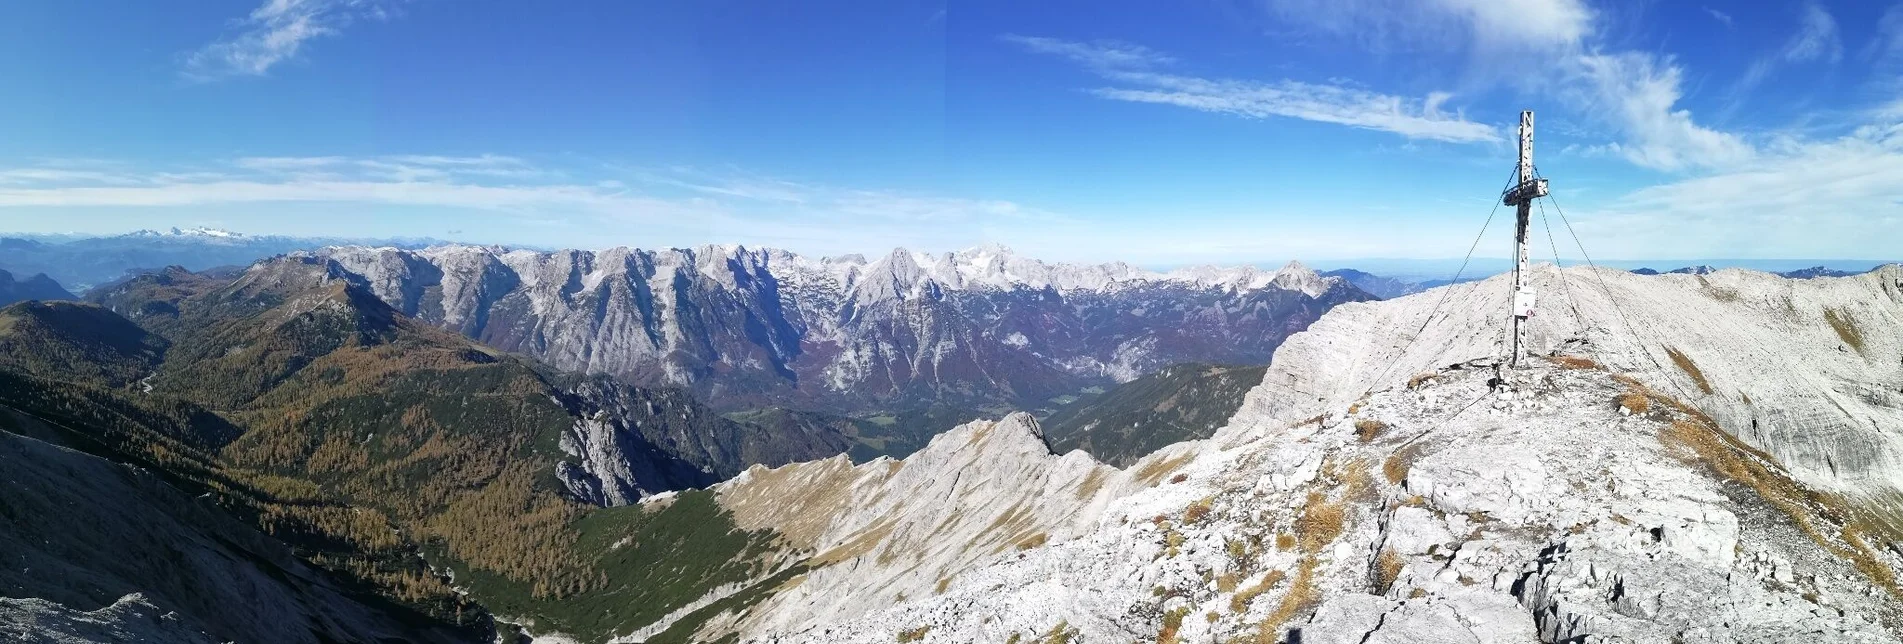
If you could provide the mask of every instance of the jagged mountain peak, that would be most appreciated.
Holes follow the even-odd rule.
[[[1299,261],[1291,261],[1276,272],[1269,284],[1286,289],[1302,292],[1312,297],[1319,296],[1328,289],[1345,281],[1338,278],[1323,277]]]

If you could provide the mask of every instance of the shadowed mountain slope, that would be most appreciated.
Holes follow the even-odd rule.
[[[1162,447],[1178,442],[1208,438],[1229,421],[1248,391],[1260,383],[1266,368],[1193,364],[1175,365],[1118,386],[1106,392],[1081,399],[1057,411],[1043,421],[1043,434],[1056,454],[1080,448],[1101,461],[1124,468]]]

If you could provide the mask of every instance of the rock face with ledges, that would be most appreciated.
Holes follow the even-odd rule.
[[[899,249],[872,262],[858,256],[813,259],[778,250],[717,245],[691,249],[532,252],[469,246],[442,246],[421,251],[343,246],[317,251],[360,277],[393,308],[508,351],[525,353],[566,370],[608,374],[641,384],[686,385],[722,409],[798,402],[851,410],[886,409],[941,402],[963,405],[1034,405],[1089,385],[1125,381],[1177,361],[1263,363],[1280,342],[1338,303],[1371,298],[1340,279],[1322,277],[1296,263],[1277,271],[1204,267],[1157,274],[1121,264],[1089,266],[1042,263],[994,246],[936,256]]]

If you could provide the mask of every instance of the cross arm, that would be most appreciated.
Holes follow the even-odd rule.
[[[1523,182],[1505,191],[1502,196],[1503,204],[1513,206],[1517,206],[1548,195],[1548,179],[1540,178]]]

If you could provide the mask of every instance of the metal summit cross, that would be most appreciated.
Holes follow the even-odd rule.
[[[1503,204],[1517,207],[1515,265],[1513,276],[1513,291],[1510,299],[1512,330],[1508,363],[1513,368],[1519,368],[1526,341],[1527,321],[1533,314],[1536,294],[1525,284],[1528,261],[1528,234],[1531,202],[1535,199],[1548,195],[1547,179],[1536,178],[1532,161],[1534,112],[1522,111],[1519,129],[1519,153],[1517,169],[1517,183],[1502,194]]]

